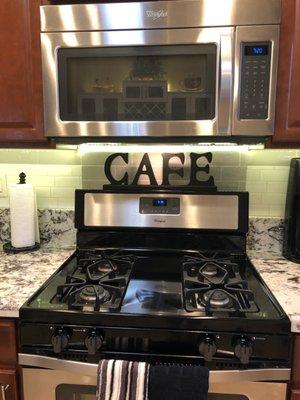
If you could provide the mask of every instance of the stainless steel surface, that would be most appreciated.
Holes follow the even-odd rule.
[[[270,135],[274,134],[275,110],[276,88],[277,78],[278,53],[279,35],[279,26],[273,25],[268,26],[256,26],[254,30],[253,27],[237,27],[236,32],[235,54],[234,89],[233,109],[232,128],[232,135],[238,135],[257,136]],[[239,120],[238,117],[239,108],[240,80],[241,52],[241,42],[263,42],[266,41],[272,41],[272,49],[270,69],[269,103],[269,114],[267,120],[249,119]]]
[[[192,0],[188,1],[72,5],[46,6],[41,7],[43,80],[44,92],[45,135],[51,137],[76,138],[82,141],[89,137],[107,138],[112,137],[152,137],[156,138],[183,137],[195,137],[208,136],[265,136],[273,134],[275,105],[279,29],[281,6],[280,0],[223,0],[220,7],[220,0]],[[217,48],[215,115],[213,119],[193,121],[61,121],[59,111],[57,52],[60,47],[71,48],[158,45],[202,44],[215,43]],[[267,120],[259,119],[238,120],[238,109],[240,88],[241,42],[272,41],[271,73],[269,97],[269,114]]]
[[[100,4],[45,6],[41,7],[41,28],[43,32],[87,31],[110,30],[175,28],[219,26],[274,24],[280,23],[281,0],[221,0],[198,0],[196,1],[177,1],[110,4]]]
[[[117,227],[166,228],[209,229],[238,229],[238,219],[239,205],[238,196],[232,195],[172,195],[168,194],[167,197],[175,197],[180,199],[180,215],[160,214],[140,214],[139,209],[139,197],[153,197],[153,194],[137,196],[136,194],[86,193],[84,203],[84,222],[85,226]],[[167,196],[163,194],[157,194],[157,198]]]
[[[211,28],[195,29],[188,29],[159,30],[143,31],[137,30],[131,31],[89,32],[41,33],[42,47],[43,81],[44,93],[44,119],[46,136],[75,137],[135,137],[152,136],[157,137],[180,136],[206,136],[218,134],[219,128],[222,134],[230,134],[230,124],[231,90],[230,86],[233,72],[232,50],[231,46],[234,39],[234,28]],[[61,120],[59,113],[59,102],[57,64],[57,52],[60,47],[74,48],[87,47],[161,45],[188,44],[208,44],[214,42],[217,46],[217,75],[216,100],[216,116],[213,120],[190,121],[108,121],[78,121],[74,122]],[[222,43],[226,45],[225,49],[219,50]],[[220,120],[218,120],[218,109],[220,113]]]
[[[219,135],[230,135],[231,131],[231,121],[232,99],[233,73],[233,50],[232,35],[221,35],[220,56],[220,75],[219,73],[220,84],[218,108],[216,112],[218,116],[218,131],[217,129]]]
[[[6,393],[7,389],[11,386],[8,384],[1,384],[0,387],[1,400],[7,400]]]
[[[226,370],[210,371],[210,383],[228,382],[251,381],[253,382],[258,381],[288,381],[290,378],[290,374],[291,370],[287,368],[283,369],[264,369],[242,370]],[[85,363],[74,361],[70,361],[42,356],[25,354],[19,353],[19,364],[23,366],[37,367],[70,372],[76,374],[82,374],[96,377],[98,365],[96,364]]]

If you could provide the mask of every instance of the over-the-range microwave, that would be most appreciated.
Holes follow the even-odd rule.
[[[45,131],[47,136],[63,140],[71,139],[75,141],[94,140],[100,141],[153,140],[194,140],[202,141],[206,138],[220,139],[269,136],[273,134],[281,5],[280,0],[181,0],[173,1],[41,6],[41,32],[45,118]]]

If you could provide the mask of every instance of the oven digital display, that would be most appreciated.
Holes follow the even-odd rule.
[[[153,206],[156,207],[166,207],[167,205],[167,199],[161,198],[157,198],[153,199]]]
[[[249,46],[245,46],[245,55],[248,56],[263,56],[268,55],[268,45],[259,45],[261,46],[247,45]]]

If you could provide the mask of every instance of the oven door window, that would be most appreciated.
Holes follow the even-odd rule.
[[[94,386],[81,385],[67,384],[59,384],[56,389],[56,400],[96,400],[96,387]],[[212,393],[208,393],[208,400],[249,400],[249,398],[243,395],[236,394],[236,395],[232,394]]]
[[[175,120],[212,120],[215,116],[215,97],[217,82],[216,64],[217,56],[217,46],[213,44],[199,44],[197,45],[183,45],[122,47],[84,48],[59,48],[58,54],[59,99],[60,117],[62,121],[152,121]]]
[[[56,392],[55,390],[56,395],[55,400],[96,400],[96,387],[94,386],[83,385],[67,384],[61,384],[56,387]]]

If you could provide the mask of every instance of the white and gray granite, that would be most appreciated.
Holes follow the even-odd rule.
[[[247,238],[247,244],[248,250],[271,252],[281,254],[282,250],[283,239],[284,223],[283,219],[277,218],[250,218],[249,225],[249,230]]]
[[[273,253],[264,253],[258,258],[260,254],[256,252],[252,257],[250,252],[250,257],[252,262],[276,298],[279,303],[290,318],[292,324],[291,331],[300,333],[300,264],[289,261],[284,258]]]
[[[42,249],[38,251],[29,253],[8,254],[0,252],[1,261],[0,262],[0,317],[19,317],[19,309],[26,300],[54,273],[71,254],[74,250],[70,249],[62,249],[52,250]]]
[[[38,211],[39,223],[40,229],[41,243],[45,246],[53,248],[58,248],[75,245],[76,231],[74,227],[74,211],[70,210],[43,209]],[[248,250],[262,251],[269,251],[281,253],[283,238],[283,220],[278,218],[250,218],[249,231],[247,240]],[[0,245],[10,240],[9,209],[0,209]]]
[[[41,245],[51,248],[63,248],[75,245],[76,231],[74,227],[74,210],[69,210],[44,209],[42,210],[38,210],[38,218],[39,222]],[[0,208],[0,245],[10,240],[10,216],[9,209],[5,208]]]

